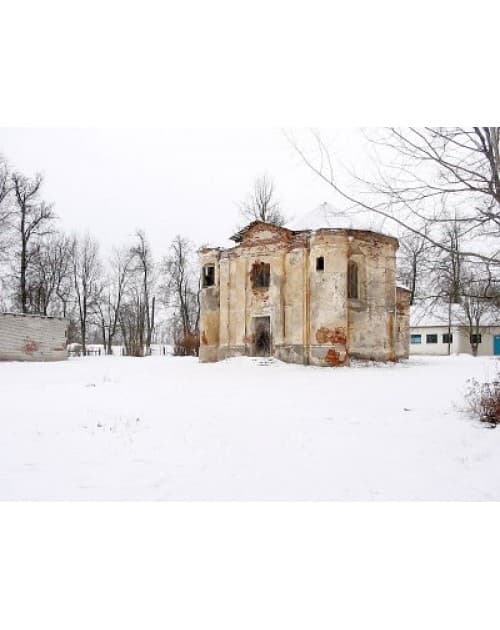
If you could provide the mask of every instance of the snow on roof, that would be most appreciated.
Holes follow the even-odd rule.
[[[464,326],[468,325],[467,320],[463,306],[459,304],[449,304],[445,301],[429,300],[425,300],[410,307],[410,327],[439,327],[448,326],[449,314],[451,326]],[[480,321],[480,326],[500,326],[500,318],[497,312],[484,313]]]
[[[397,238],[397,234],[394,228],[390,226],[388,220],[372,211],[369,211],[359,207],[346,210],[341,210],[334,208],[329,202],[323,202],[316,208],[291,221],[286,227],[294,231],[305,230],[315,230],[323,228],[348,229],[352,229],[377,232]]]

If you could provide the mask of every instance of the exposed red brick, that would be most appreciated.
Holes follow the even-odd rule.
[[[341,359],[341,354],[337,351],[332,348],[328,350],[325,356],[325,361],[328,365],[333,367],[336,366],[341,366],[345,364],[345,359]]]
[[[322,327],[316,331],[316,339],[318,343],[322,344],[326,343],[346,345],[346,336],[345,329],[341,327],[330,329],[326,327]]]

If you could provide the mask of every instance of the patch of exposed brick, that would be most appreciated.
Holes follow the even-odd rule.
[[[343,359],[341,353],[332,348],[328,350],[325,356],[325,361],[328,365],[333,367],[337,366],[341,366],[345,364],[346,358],[345,356]]]
[[[323,344],[328,343],[332,344],[337,344],[346,345],[346,337],[345,328],[341,327],[330,329],[326,327],[322,327],[316,331],[316,339],[318,343]]]
[[[208,342],[206,334],[204,330],[203,329],[201,336],[201,341],[202,345],[208,345]]]

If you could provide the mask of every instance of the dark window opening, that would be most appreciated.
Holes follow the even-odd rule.
[[[322,256],[317,258],[316,259],[316,271],[324,271],[324,257]]]
[[[436,334],[427,334],[426,337],[426,343],[429,344],[434,344],[438,343],[438,335]]]
[[[482,341],[482,335],[480,334],[473,334],[471,335],[470,336],[470,343],[474,345],[476,344],[480,344]]]
[[[411,344],[421,344],[422,342],[422,336],[419,334],[412,334],[411,337]]]
[[[251,275],[254,288],[266,288],[270,286],[270,264],[258,262],[253,265]]]
[[[445,344],[449,344],[453,343],[453,334],[444,333],[442,337],[442,342]]]
[[[351,260],[348,264],[348,299],[358,299],[359,295],[358,284],[358,267],[356,263]]]
[[[203,267],[202,284],[203,287],[209,287],[215,284],[215,265],[206,265]]]

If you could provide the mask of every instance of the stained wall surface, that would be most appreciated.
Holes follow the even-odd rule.
[[[259,355],[259,327],[269,322],[270,340],[270,354],[288,362],[330,366],[348,364],[350,357],[377,360],[395,360],[408,355],[407,307],[404,292],[396,293],[396,267],[395,256],[398,244],[396,239],[367,231],[330,229],[296,232],[256,221],[238,235],[238,244],[230,249],[203,249],[200,253],[201,266],[215,266],[215,280],[213,286],[201,288],[200,361],[216,361],[230,356]],[[357,264],[357,291],[355,296],[348,297],[348,262]],[[268,268],[270,273],[269,286],[259,284],[259,271]]]
[[[52,361],[63,360],[67,358],[66,343],[66,338],[68,323],[67,319],[7,313],[0,313],[0,360],[7,361]]]

